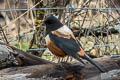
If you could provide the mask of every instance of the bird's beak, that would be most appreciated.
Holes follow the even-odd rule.
[[[100,65],[99,65],[88,56],[89,55],[84,54],[84,56],[82,56],[82,58],[87,60],[88,61],[96,67],[102,72],[104,72],[104,71],[101,67]]]

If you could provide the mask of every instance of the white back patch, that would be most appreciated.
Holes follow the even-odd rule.
[[[65,25],[64,26],[56,30],[59,32],[63,34],[67,34],[65,35],[69,34],[73,34],[71,30]]]

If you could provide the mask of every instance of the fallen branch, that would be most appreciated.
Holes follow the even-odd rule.
[[[53,62],[51,62],[46,60],[39,57],[25,52],[12,46],[9,46],[9,45],[2,42],[0,42],[0,47],[1,45],[0,49],[1,47],[0,51],[1,55],[0,53],[1,57],[2,55],[4,56],[0,58],[0,64],[2,64],[3,64],[2,61],[3,63],[4,61],[4,66],[3,67],[0,65],[0,68],[8,67],[12,66],[17,66],[15,65],[20,66],[28,66],[32,65],[45,64],[49,64]],[[18,65],[13,63],[14,62],[11,62],[16,60],[17,62],[18,60]],[[9,62],[9,66],[8,66],[8,62]],[[6,57],[9,56],[11,57]],[[15,58],[15,60],[13,59]],[[20,65],[19,63],[20,61]],[[9,59],[10,58],[12,59]]]
[[[0,73],[3,73],[3,71],[5,76],[5,74],[7,75],[11,75],[11,74],[13,75],[18,73],[21,74],[27,74],[26,78],[27,77],[28,78],[32,78],[33,80],[37,78],[38,79],[44,80],[49,79],[51,80],[56,79],[66,79],[64,80],[69,79],[77,80],[84,79],[88,79],[96,77],[96,78],[100,77],[101,74],[94,66],[88,63],[83,67],[79,62],[74,62],[76,63],[66,63],[52,64],[38,65],[23,67],[18,67],[12,68],[12,70],[11,72],[11,68],[2,70],[1,69]],[[105,71],[106,72],[117,69],[120,69],[120,56],[113,56],[109,57],[105,57],[93,59],[97,62],[102,66]],[[103,74],[108,74],[106,73],[101,73]],[[102,79],[103,77],[103,76],[101,77]],[[109,77],[109,74],[108,75]]]

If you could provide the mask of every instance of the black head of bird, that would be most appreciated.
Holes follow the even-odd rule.
[[[57,18],[53,16],[50,16],[46,18],[44,22],[46,26],[46,32],[47,34],[51,31],[55,30],[63,26],[63,25]]]
[[[44,22],[46,26],[46,42],[47,46],[52,53],[58,56],[63,57],[67,55],[71,56],[77,60],[83,62],[81,63],[85,63],[79,58],[81,58],[85,59],[95,66],[102,72],[104,72],[104,70],[94,61],[88,56],[82,48],[80,44],[78,42],[74,36],[72,31],[66,26],[61,23],[57,18],[53,16],[50,16],[46,18]]]

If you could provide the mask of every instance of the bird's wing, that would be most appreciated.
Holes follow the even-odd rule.
[[[67,54],[71,56],[80,61],[81,61],[80,58],[80,56],[84,56],[85,52],[84,51],[77,42],[74,38],[73,39],[71,35],[71,37],[69,36],[68,38],[63,36],[60,36],[56,34],[51,33],[49,34],[50,40],[52,40],[56,45],[57,46],[61,49]]]

